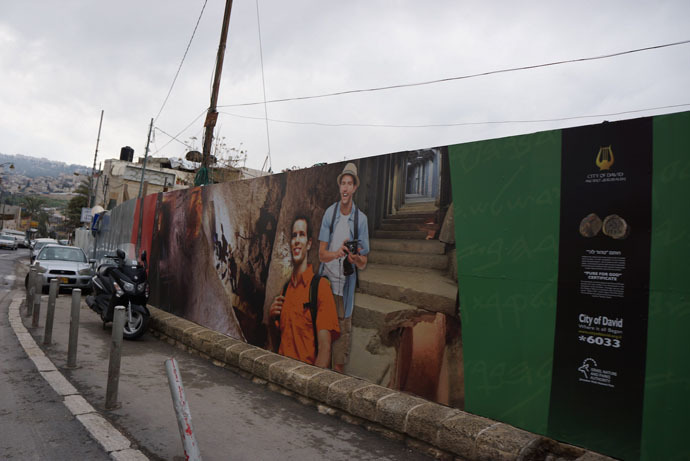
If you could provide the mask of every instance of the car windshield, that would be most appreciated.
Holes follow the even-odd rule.
[[[4,235],[0,235],[0,240],[5,240],[14,241],[14,237]]]
[[[82,250],[78,248],[69,248],[47,247],[42,250],[38,257],[39,260],[56,260],[63,261],[86,262],[86,258]]]

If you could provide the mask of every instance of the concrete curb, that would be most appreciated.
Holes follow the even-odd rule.
[[[216,365],[232,369],[257,383],[267,385],[271,390],[292,396],[303,403],[315,406],[319,412],[336,416],[347,422],[362,425],[387,437],[403,441],[410,447],[440,459],[511,461],[552,460],[606,461],[612,458],[572,446],[495,421],[452,408],[329,370],[318,368],[274,353],[219,333],[149,305],[151,313],[150,329],[152,333],[171,344],[213,361]]]
[[[34,363],[40,374],[63,400],[63,402],[72,415],[82,424],[91,436],[110,456],[113,460],[122,461],[144,461],[149,459],[141,452],[131,448],[131,442],[95,410],[76,390],[43,352],[23,324],[20,313],[20,307],[24,301],[24,296],[19,297],[15,296],[10,303],[8,316],[10,325],[27,355]]]

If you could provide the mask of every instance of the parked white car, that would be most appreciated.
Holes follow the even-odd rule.
[[[86,256],[82,249],[78,247],[73,247],[56,244],[46,244],[38,253],[32,266],[36,268],[37,274],[41,279],[43,291],[47,292],[51,280],[58,279],[61,288],[80,288],[85,294],[91,291],[91,282],[94,272],[91,266],[91,262],[87,260]],[[28,275],[24,285],[28,286]]]
[[[13,250],[17,250],[18,245],[17,242],[13,236],[2,234],[4,235],[0,235],[0,248],[8,249]]]

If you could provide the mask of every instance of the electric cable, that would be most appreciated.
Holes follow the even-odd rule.
[[[256,0],[256,10],[258,34],[261,69],[264,115],[266,128],[267,148],[267,158],[269,167],[268,171],[272,171],[271,150],[269,128],[269,121],[267,111],[265,78],[264,73],[264,68],[261,33],[259,6],[259,0]],[[265,166],[266,161],[264,161]],[[263,165],[262,170],[263,172]]]
[[[186,144],[179,140],[178,137],[195,123],[197,122],[199,118],[206,114],[208,108],[206,108],[186,126],[181,130],[174,136],[170,135],[166,133],[163,133],[172,138],[159,149],[151,155],[154,155],[166,147],[174,140],[186,145]],[[154,127],[157,129],[162,132],[159,127]]]
[[[198,27],[204,11],[208,0],[204,0],[204,4],[203,5],[195,26],[180,63],[169,90],[159,111],[154,120],[154,123],[161,114],[170,96],[177,79],[180,73],[181,69],[196,33]]]
[[[512,120],[463,122],[451,123],[429,124],[422,124],[418,125],[410,124],[399,125],[395,124],[376,124],[354,123],[332,123],[269,119],[271,122],[301,125],[310,125],[332,127],[362,127],[385,128],[427,128],[499,124],[539,123],[565,121],[586,118],[594,118],[607,117],[665,109],[690,106],[690,102],[687,103],[654,107],[650,108],[630,110],[610,113],[583,115],[542,119],[520,119]],[[245,116],[222,111],[218,112],[222,114],[244,119],[263,120],[265,119],[262,117]]]
[[[555,66],[572,63],[584,62],[604,59],[675,46],[689,44],[690,40],[685,40],[676,42],[617,52],[596,56],[557,61],[539,64],[508,68],[482,72],[419,82],[399,84],[361,89],[347,90],[321,94],[275,99],[264,101],[232,104],[217,106],[218,107],[234,107],[251,106],[269,103],[275,103],[316,99],[360,93],[371,92],[427,85],[474,78],[504,73],[514,72]]]

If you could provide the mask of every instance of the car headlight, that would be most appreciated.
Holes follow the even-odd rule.
[[[135,285],[129,282],[123,281],[123,287],[124,291],[129,293],[133,293],[135,288]]]
[[[92,276],[93,274],[93,272],[91,268],[85,268],[78,271],[79,276],[80,275],[85,275]]]
[[[37,264],[37,265],[34,266],[37,272],[39,273],[43,273],[47,272],[47,268],[44,267]]]

